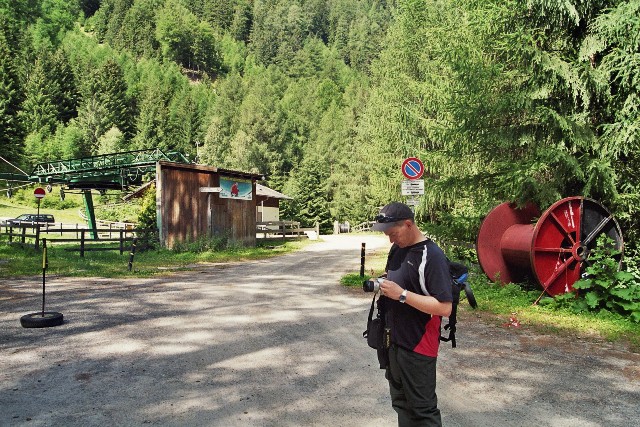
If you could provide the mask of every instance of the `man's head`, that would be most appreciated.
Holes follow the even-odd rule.
[[[382,231],[388,236],[390,241],[401,247],[409,246],[425,239],[424,237],[414,222],[414,213],[407,205],[397,202],[392,202],[382,208],[380,212],[375,219],[376,223],[371,227],[375,231]]]

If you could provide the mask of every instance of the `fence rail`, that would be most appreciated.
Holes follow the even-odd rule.
[[[91,229],[84,225],[70,225],[45,223],[41,224],[33,223],[24,223],[20,224],[5,224],[0,226],[1,234],[7,237],[9,243],[18,243],[24,245],[33,245],[35,249],[39,250],[43,238],[52,243],[79,243],[78,249],[68,249],[79,251],[82,258],[87,251],[119,250],[121,255],[125,250],[125,246],[137,238],[144,244],[149,231],[132,228],[133,224],[127,223],[109,223],[107,227],[99,227]],[[314,241],[319,235],[319,223],[312,228],[301,228],[299,222],[293,221],[270,221],[257,223],[256,233],[257,237],[268,238],[283,238],[293,237],[300,238],[305,236]],[[102,243],[118,243],[109,247],[97,246]]]
[[[293,221],[270,221],[266,222],[256,222],[256,229],[257,237],[267,238],[270,237],[280,237],[285,240],[288,237],[295,237],[299,238],[303,235],[307,236],[311,239],[316,239],[319,234],[319,225],[317,222],[314,228],[301,228],[299,222]]]
[[[83,258],[86,251],[96,251],[119,250],[122,255],[125,250],[125,246],[137,239],[146,235],[146,230],[115,228],[98,228],[90,229],[85,226],[79,226],[66,228],[53,226],[49,224],[21,224],[17,225],[4,225],[2,234],[7,236],[9,243],[19,243],[25,245],[33,243],[34,249],[39,250],[41,240],[45,237],[50,244],[54,242],[65,243],[79,243],[78,250]],[[119,243],[110,247],[96,246],[97,243],[108,243],[106,244]],[[98,239],[93,238],[94,234]]]
[[[363,222],[352,227],[350,231],[353,232],[360,232],[371,231],[371,227],[375,224],[375,221],[366,221],[368,222]]]

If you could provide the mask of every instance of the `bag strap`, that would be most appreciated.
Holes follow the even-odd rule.
[[[367,324],[367,328],[363,333],[363,338],[367,338],[370,325],[372,321],[374,309],[376,294],[377,293],[374,293],[369,313],[368,318]]]

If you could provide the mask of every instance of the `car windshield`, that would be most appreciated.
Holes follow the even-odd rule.
[[[21,220],[25,220],[30,219],[30,214],[23,214],[19,215],[16,219]]]

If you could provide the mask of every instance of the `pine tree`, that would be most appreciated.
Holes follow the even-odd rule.
[[[22,104],[20,114],[23,126],[27,133],[39,132],[46,136],[54,132],[57,125],[58,110],[55,103],[56,99],[57,87],[49,78],[46,67],[48,53],[43,52],[37,60],[33,68],[29,74],[25,87],[25,98]]]
[[[57,108],[57,120],[66,124],[73,118],[77,116],[77,108],[80,96],[75,83],[75,77],[67,58],[64,50],[59,48],[52,57],[50,66],[49,77],[55,85],[53,97],[53,101]]]
[[[156,37],[156,11],[163,5],[163,0],[136,0],[131,7],[127,11],[123,19],[122,24],[113,42],[115,47],[123,50],[127,50],[139,57],[144,57],[151,58],[160,56],[160,45]]]
[[[113,60],[109,60],[92,73],[82,95],[85,114],[82,123],[87,124],[91,123],[92,135],[89,139],[91,147],[97,147],[97,141],[102,134],[115,125],[125,136],[130,137],[132,133],[131,114],[127,92],[127,85],[125,81],[123,72],[119,64]]]
[[[22,142],[23,130],[18,115],[21,99],[18,83],[13,61],[13,57],[3,33],[0,31],[0,150],[5,158],[15,164],[20,164],[20,158],[22,151]],[[6,163],[2,162],[2,166],[0,166],[0,171],[6,170]]]

